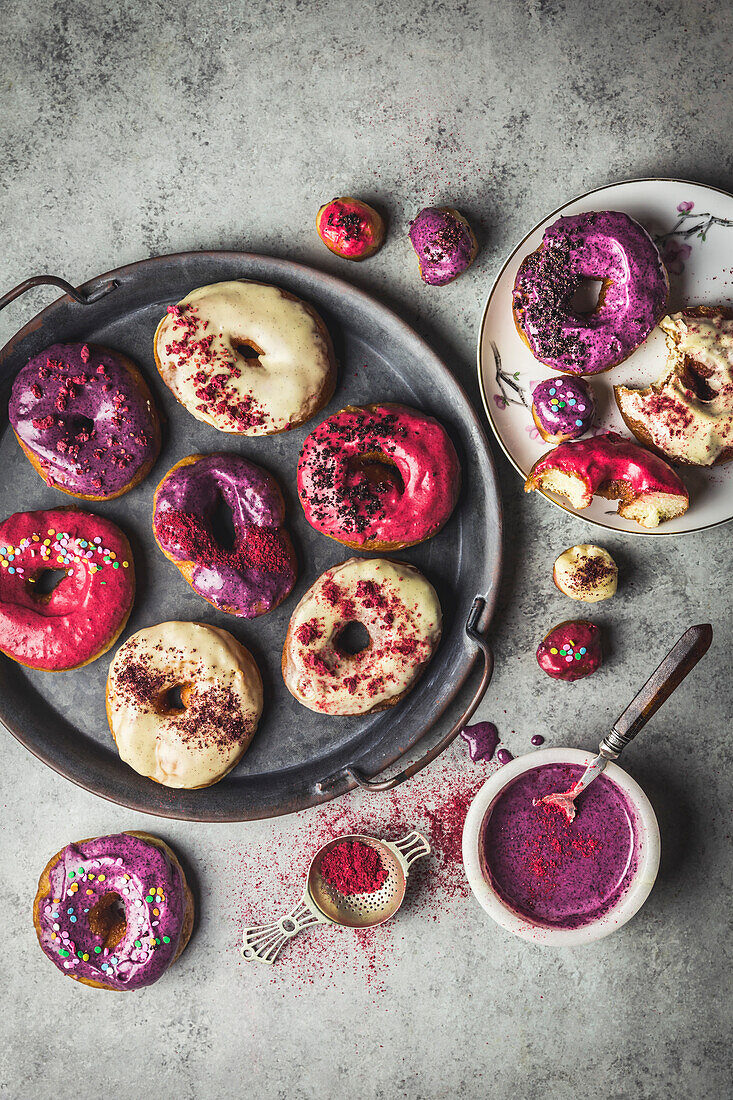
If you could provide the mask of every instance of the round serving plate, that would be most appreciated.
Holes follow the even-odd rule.
[[[494,607],[501,564],[501,509],[494,466],[480,423],[458,383],[429,347],[392,312],[345,282],[296,263],[238,252],[196,252],[153,258],[106,273],[78,289],[92,304],[79,304],[67,295],[45,308],[0,351],[3,411],[0,426],[1,514],[74,504],[118,522],[131,540],[138,584],[136,603],[120,642],[142,627],[173,619],[202,621],[228,629],[252,651],[263,675],[266,705],[255,740],[238,766],[214,787],[190,791],[169,789],[142,777],[119,759],[107,724],[104,698],[107,670],[115,650],[77,671],[52,673],[28,669],[0,657],[0,720],[34,755],[82,787],[132,809],[173,818],[199,820],[250,820],[296,811],[344,793],[355,784],[343,771],[351,765],[370,778],[390,766],[436,725],[467,680],[478,651],[464,630],[475,596],[486,600],[479,626],[485,632]],[[304,437],[323,419],[345,405],[398,401],[438,416],[457,446],[464,474],[459,504],[447,526],[429,542],[394,555],[419,567],[437,588],[444,613],[444,632],[438,651],[419,684],[396,708],[369,716],[338,718],[315,714],[300,705],[285,688],[279,667],[289,617],[306,588],[327,568],[353,553],[314,531],[306,522],[297,497],[296,468]],[[152,349],[154,331],[167,306],[199,286],[236,277],[274,283],[314,304],[331,331],[339,366],[337,391],[329,406],[303,427],[277,436],[254,438],[225,435],[191,417],[176,401],[155,370]],[[150,475],[130,493],[109,502],[82,502],[47,486],[22,453],[7,422],[7,397],[13,377],[30,356],[57,341],[84,341],[108,346],[129,355],[143,370],[165,419],[161,455]],[[285,604],[264,616],[248,621],[221,613],[197,596],[155,544],[151,528],[153,493],[162,476],[185,455],[235,451],[273,472],[283,489],[300,570],[297,586]]]
[[[591,211],[616,210],[627,213],[641,223],[656,240],[670,276],[669,313],[690,305],[730,305],[733,281],[730,255],[733,244],[733,196],[718,189],[686,181],[667,179],[640,179],[602,187],[575,199],[552,212],[527,234],[504,264],[488,294],[478,339],[478,376],[485,411],[501,447],[524,480],[536,460],[553,446],[540,438],[531,415],[532,389],[554,372],[536,360],[517,333],[512,316],[512,291],[519,264],[541,244],[544,232],[559,216]],[[599,527],[640,535],[655,536],[685,534],[721,524],[733,518],[733,463],[709,469],[685,467],[678,470],[690,493],[690,507],[684,515],[651,530],[616,515],[616,502],[597,497],[583,510],[572,509],[566,498],[546,491],[541,494],[555,505]],[[589,379],[596,396],[598,411],[592,433],[611,430],[630,436],[614,401],[613,385],[647,386],[662,374],[666,357],[664,333],[658,327],[641,347],[617,367]]]

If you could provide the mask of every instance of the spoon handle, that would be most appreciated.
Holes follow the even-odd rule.
[[[601,754],[608,759],[616,759],[621,752],[662,705],[707,651],[712,641],[713,633],[711,624],[693,625],[683,634],[617,720],[609,733],[600,744]]]

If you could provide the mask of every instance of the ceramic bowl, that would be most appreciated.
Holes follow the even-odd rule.
[[[639,909],[650,893],[657,875],[660,856],[660,834],[656,816],[649,800],[637,782],[615,764],[609,762],[604,774],[622,790],[635,812],[638,841],[638,866],[629,887],[613,908],[599,918],[578,928],[570,929],[553,928],[534,923],[514,910],[502,900],[491,883],[484,867],[482,851],[485,826],[493,804],[502,790],[521,774],[541,765],[557,763],[587,765],[595,754],[572,748],[548,748],[529,753],[503,766],[486,781],[470,806],[464,826],[462,847],[464,864],[472,891],[481,905],[496,922],[519,937],[550,946],[573,946],[597,941],[624,925]]]

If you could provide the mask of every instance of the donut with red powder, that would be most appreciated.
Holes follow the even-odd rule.
[[[562,443],[540,458],[533,466],[525,483],[526,493],[538,489],[566,496],[575,509],[588,508],[594,495],[619,500],[618,515],[652,529],[667,520],[681,516],[689,508],[689,495],[678,475],[663,459],[612,431],[591,438]]]
[[[290,621],[283,650],[282,669],[286,686],[298,701],[311,710],[330,715],[364,714],[394,706],[412,689],[436,651],[442,628],[442,613],[436,592],[426,578],[410,564],[377,558],[363,559],[352,558],[326,571],[314,583],[297,606]],[[352,653],[343,641],[347,626],[359,622],[370,636],[366,647]]]
[[[391,551],[415,545],[435,535],[447,522],[457,502],[462,474],[455,448],[443,426],[432,417],[400,404],[385,403],[362,407],[348,406],[324,421],[306,438],[298,467],[298,490],[307,520],[317,531],[353,549]]]
[[[138,484],[151,469],[159,453],[161,440],[159,419],[148,386],[134,363],[122,354],[93,344],[57,343],[30,359],[14,379],[9,405],[9,419],[18,442],[35,469],[51,487],[88,501],[117,498]]]
[[[135,599],[135,574],[129,542],[121,530],[107,519],[70,507],[13,514],[0,525],[0,650],[20,664],[47,671],[60,671],[78,668],[96,659],[110,648],[125,626]],[[45,591],[44,577],[60,571],[63,575],[51,592]]]
[[[264,614],[280,604],[290,594],[297,576],[296,558],[289,535],[283,527],[285,508],[282,494],[276,481],[267,471],[238,455],[217,453],[209,455],[191,455],[181,460],[167,473],[158,486],[154,497],[153,532],[162,552],[175,564],[194,591],[220,610],[240,617],[251,618]],[[235,540],[231,548],[219,545],[211,521],[221,500],[230,509]]]

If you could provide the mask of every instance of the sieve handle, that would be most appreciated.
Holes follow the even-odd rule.
[[[251,926],[244,929],[241,951],[242,957],[247,961],[260,961],[270,964],[274,963],[282,947],[299,932],[316,924],[329,922],[310,902],[306,895],[293,910],[276,921],[266,925]]]
[[[468,636],[480,650],[483,660],[483,670],[481,680],[472,698],[463,713],[451,728],[431,749],[396,775],[388,779],[382,780],[366,777],[360,769],[352,765],[332,775],[318,783],[318,790],[322,793],[329,791],[341,780],[347,778],[352,784],[373,792],[378,792],[391,790],[416,774],[429,764],[450,745],[473,715],[483,698],[492,676],[494,665],[493,653],[485,635],[479,630],[479,623],[486,606],[486,600],[480,595],[474,599],[465,627]]]
[[[112,279],[107,281],[88,293],[84,293],[62,278],[52,275],[44,274],[27,278],[22,282],[0,297],[0,311],[27,291],[41,285],[49,285],[58,287],[76,302],[82,305],[88,305],[94,303],[116,288],[119,284],[117,280]]]
[[[404,865],[405,874],[416,860],[429,854],[431,849],[426,837],[414,830],[396,842],[385,842],[397,853]]]

